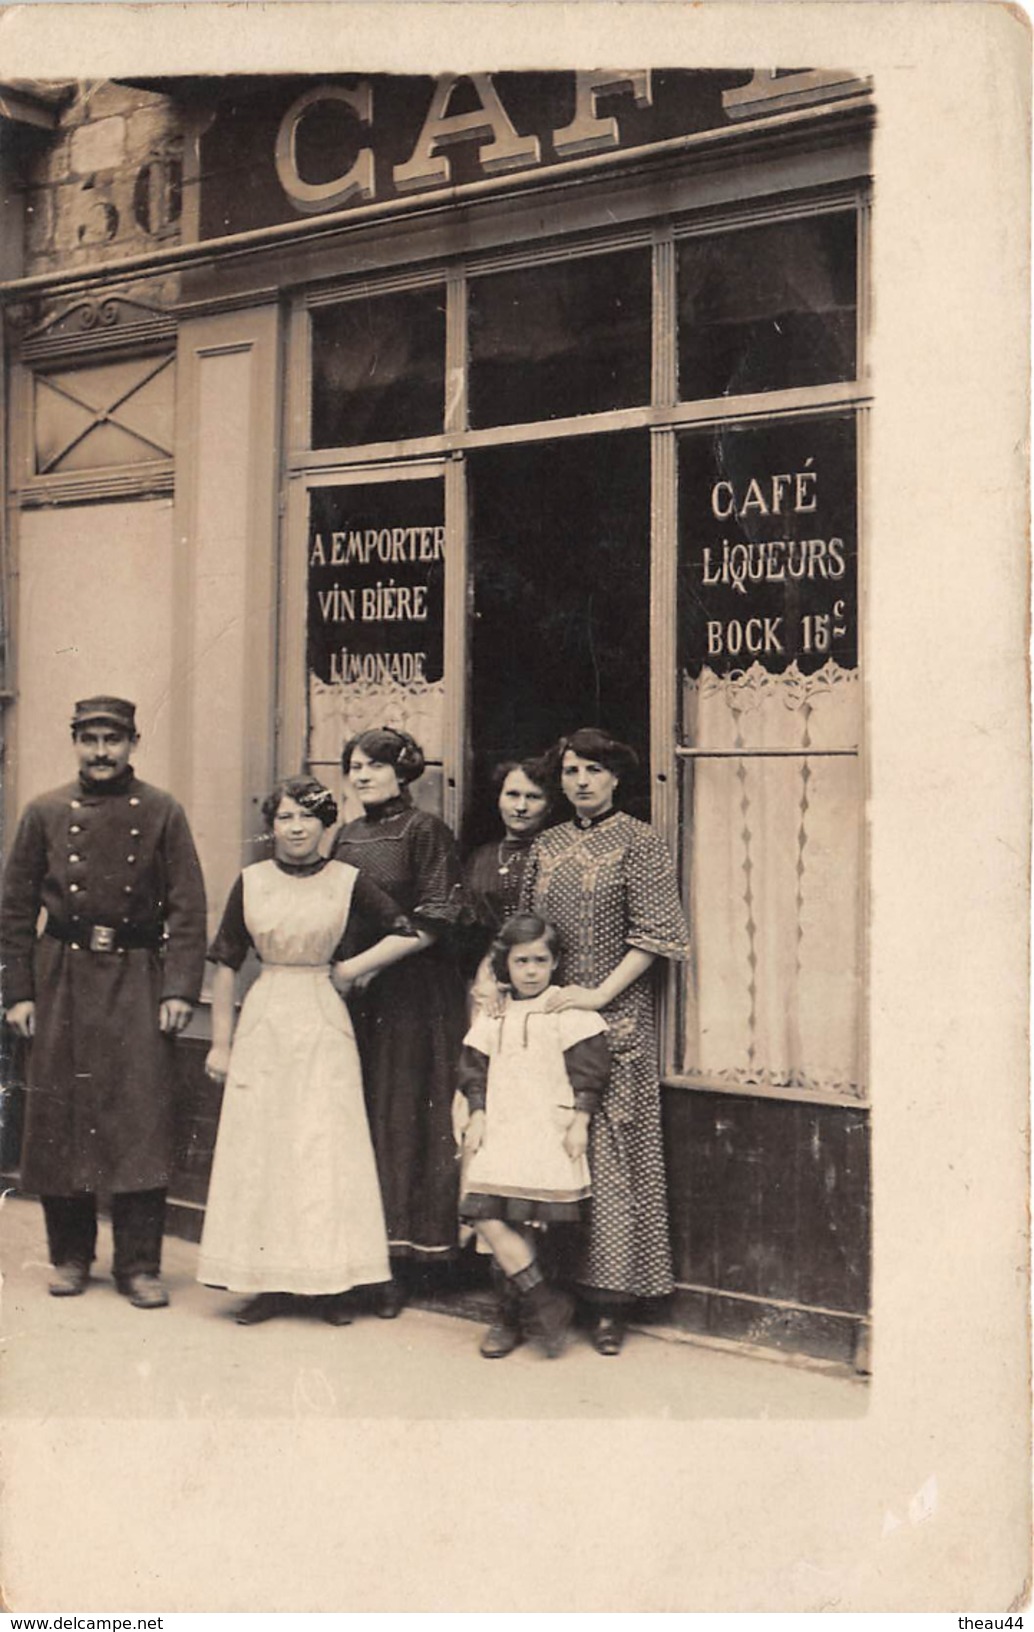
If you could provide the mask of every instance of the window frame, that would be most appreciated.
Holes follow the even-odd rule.
[[[415,264],[339,278],[330,286],[298,288],[291,297],[287,334],[284,476],[287,544],[283,559],[295,558],[307,521],[306,491],[313,485],[444,468],[447,548],[445,594],[445,819],[458,830],[466,807],[469,654],[466,622],[470,578],[465,454],[473,449],[637,429],[649,430],[651,442],[650,552],[650,739],[652,820],[674,851],[678,840],[680,786],[676,654],[678,518],[677,437],[685,429],[853,413],[857,429],[859,669],[863,674],[867,552],[865,490],[867,421],[872,401],[869,354],[871,182],[867,174],[741,201],[710,204],[615,226],[605,224],[605,199],[597,208],[595,225],[529,243],[506,243],[468,254],[450,251],[446,234]],[[850,380],[686,402],[678,400],[678,307],[676,243],[688,237],[723,234],[779,221],[852,211],[856,218],[856,375]],[[467,422],[467,293],[470,279],[495,272],[607,253],[647,245],[652,253],[652,344],[650,401],[647,405],[574,416],[470,429]],[[426,437],[317,451],[310,446],[311,312],[328,305],[437,283],[446,288],[446,413],[441,433]],[[687,1077],[675,1071],[678,969],[672,968],[663,988],[660,1016],[662,1082],[675,1088],[858,1107],[863,1097]],[[293,682],[289,673],[304,656],[304,583],[284,588],[281,645],[283,759],[302,759],[305,747],[292,720],[292,699],[304,693],[304,672]],[[864,1000],[860,1012],[859,1081],[867,1080]],[[867,783],[865,707],[859,745],[863,799]],[[864,934],[859,962],[863,995],[867,987]]]
[[[105,364],[153,360],[163,368],[177,369],[177,321],[173,314],[133,297],[116,294],[97,301],[79,297],[51,314],[38,328],[28,330],[11,347],[11,500],[18,509],[124,498],[133,499],[172,495],[174,488],[175,448],[164,458],[45,474],[36,472],[35,427],[35,398],[37,378]],[[175,412],[177,386],[173,372],[173,400]]]

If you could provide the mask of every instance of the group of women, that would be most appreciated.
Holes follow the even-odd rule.
[[[424,754],[404,731],[366,730],[344,746],[343,765],[364,814],[338,829],[328,858],[322,840],[338,818],[334,797],[310,776],[278,783],[263,807],[274,845],[271,859],[247,867],[233,887],[213,946],[213,1041],[206,1069],[225,1086],[198,1272],[203,1283],[249,1295],[236,1320],[254,1325],[305,1299],[332,1325],[352,1320],[354,1288],[369,1287],[377,1314],[391,1318],[403,1307],[411,1267],[456,1256],[461,1216],[493,1254],[499,1309],[480,1351],[491,1359],[509,1353],[527,1334],[558,1354],[570,1316],[569,1296],[549,1288],[536,1247],[543,1237],[570,1237],[565,1262],[550,1260],[590,1310],[592,1340],[601,1354],[619,1353],[630,1303],[671,1292],[651,966],[687,953],[687,933],[670,856],[658,834],[619,808],[620,789],[636,767],[633,751],[595,728],[564,737],[544,759],[507,763],[496,774],[503,836],[462,863],[445,823],[414,805],[408,789],[424,768]],[[235,974],[252,947],[262,963],[232,1036]],[[547,1175],[533,1105],[554,1124],[564,1150]],[[466,1115],[454,1119],[456,1089],[466,1098]],[[463,1163],[458,1162],[454,1123],[462,1128]],[[554,821],[562,794],[571,819]]]

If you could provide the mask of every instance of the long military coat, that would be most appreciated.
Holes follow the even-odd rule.
[[[63,1195],[86,1191],[121,1192],[159,1188],[169,1181],[173,1156],[174,1041],[158,1030],[159,1007],[164,998],[198,999],[205,964],[205,898],[200,866],[184,812],[172,796],[137,779],[131,770],[116,784],[95,787],[80,780],[38,797],[24,811],[5,869],[0,934],[4,1007],[32,998],[36,1005],[36,1034],[29,1051],[27,1110],[20,1187],[34,1194]],[[86,933],[78,946],[39,932],[41,907],[58,924],[78,919],[112,926],[165,927],[164,948],[93,952]]]

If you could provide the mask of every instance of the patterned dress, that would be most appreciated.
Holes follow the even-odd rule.
[[[247,867],[232,890],[209,959],[237,970],[252,945],[262,961],[262,972],[243,1002],[223,1097],[197,1274],[202,1283],[245,1293],[333,1294],[388,1279],[389,1269],[384,1219],[364,1106],[359,1057],[346,1006],[330,983],[330,966],[353,908],[361,904],[367,918],[379,918],[382,934],[408,930],[391,901],[362,883],[355,869],[336,862],[296,868],[270,860]]]
[[[390,1249],[394,1256],[437,1259],[458,1251],[458,1178],[451,1114],[457,1064],[466,1026],[466,995],[449,932],[466,917],[457,848],[450,830],[435,815],[416,809],[404,793],[341,828],[336,838],[333,856],[349,863],[389,895],[414,926],[434,935],[433,944],[380,972],[365,989],[349,995],[362,1061],[368,1113],[384,1204]],[[380,938],[375,930],[365,931],[360,913],[349,929],[347,949],[351,955]]]
[[[673,1291],[662,1142],[653,979],[648,970],[603,1011],[611,1054],[611,1073],[600,1114],[593,1118],[590,1140],[593,1199],[577,1279],[589,1296],[605,1301],[664,1296]],[[572,821],[546,831],[535,840],[525,875],[522,904],[557,926],[563,943],[557,983],[597,987],[633,948],[676,960],[688,955],[688,934],[671,857],[662,839],[646,824],[620,811],[612,811],[584,827]]]

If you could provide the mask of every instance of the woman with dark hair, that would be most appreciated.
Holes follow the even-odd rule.
[[[424,771],[424,753],[408,734],[385,727],[360,733],[344,745],[342,763],[365,813],[339,830],[333,853],[387,892],[416,929],[415,955],[396,964],[354,995],[352,1007],[362,1060],[368,1113],[384,1203],[390,1252],[396,1273],[403,1263],[447,1260],[458,1249],[457,1176],[451,1117],[455,1072],[466,1024],[464,985],[449,934],[466,916],[459,860],[453,834],[439,818],[414,806],[407,787]],[[377,1312],[390,1319],[403,1307],[405,1291],[397,1272],[382,1290]]]
[[[392,900],[352,866],[320,856],[320,840],[338,816],[330,790],[309,776],[280,781],[261,806],[274,846],[274,858],[248,866],[233,885],[209,959],[216,964],[212,993],[212,1046],[205,1065],[208,1076],[225,1084],[197,1276],[204,1284],[252,1294],[236,1315],[239,1325],[254,1325],[286,1310],[293,1298],[313,1301],[330,1324],[347,1325],[352,1317],[345,1294],[356,1285],[382,1283],[388,1271],[387,1239],[363,1097],[359,1058],[346,1007],[331,985],[344,989],[411,952],[415,933]],[[342,938],[353,910],[378,927],[378,941],[359,957],[342,959]],[[262,962],[261,974],[246,996],[232,1045],[235,973],[252,947]]]
[[[508,760],[496,766],[492,774],[492,784],[503,825],[503,837],[475,849],[464,864],[464,880],[475,924],[470,940],[474,965],[485,955],[503,923],[517,910],[525,866],[533,840],[549,819],[554,804],[547,765],[540,757],[520,760]]]
[[[651,827],[615,807],[615,793],[637,767],[635,751],[596,728],[585,728],[559,741],[551,756],[574,818],[539,835],[532,847],[524,879],[522,906],[556,925],[561,938],[560,986],[546,1001],[552,1013],[573,1007],[599,1012],[607,1022],[612,1071],[599,1114],[593,1118],[590,1145],[593,1197],[577,1278],[580,1291],[596,1312],[592,1341],[601,1355],[620,1353],[628,1305],[637,1298],[666,1296],[673,1288],[668,1231],[651,965],[658,959],[688,956],[688,936],[672,860],[664,843]]]

